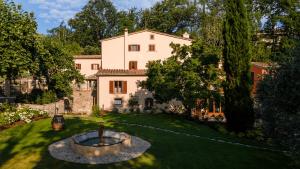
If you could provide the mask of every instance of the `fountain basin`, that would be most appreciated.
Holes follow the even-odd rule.
[[[71,140],[71,148],[77,153],[82,155],[86,157],[98,157],[110,154],[117,154],[124,148],[131,147],[131,136],[125,133],[121,132],[117,132],[109,130],[104,130],[103,133],[103,138],[101,143],[99,143],[100,139],[98,133],[98,131],[92,131],[76,135],[73,136]]]

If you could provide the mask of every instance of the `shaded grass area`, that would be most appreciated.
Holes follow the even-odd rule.
[[[118,122],[136,123],[188,133],[200,135],[206,137],[211,137],[220,138],[232,141],[245,142],[256,144],[256,142],[223,135],[211,129],[206,126],[175,117],[166,115],[128,114],[109,114],[102,118],[82,117],[70,117],[66,118],[66,130],[59,132],[52,131],[50,125],[51,119],[42,120],[5,130],[0,133],[0,168],[42,168],[40,169],[54,168],[58,169],[63,168],[98,168],[111,169],[118,168],[122,169],[137,168],[188,169],[212,169],[216,168],[229,169],[254,169],[252,168],[277,169],[288,168],[290,159],[281,153],[254,149],[223,143],[219,143],[192,137],[187,137],[183,136],[151,129],[133,126],[128,126]],[[145,154],[138,158],[124,162],[104,165],[90,165],[76,164],[53,159],[48,152],[48,145],[54,142],[71,136],[74,134],[90,130],[94,130],[98,128],[98,122],[103,120],[106,121],[106,126],[119,131],[123,131],[142,138],[150,142],[152,146]]]

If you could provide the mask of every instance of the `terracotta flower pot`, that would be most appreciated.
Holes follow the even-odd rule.
[[[65,125],[65,121],[63,115],[54,115],[54,116],[51,123],[52,124],[52,128],[56,131],[60,131],[60,130],[64,129]]]

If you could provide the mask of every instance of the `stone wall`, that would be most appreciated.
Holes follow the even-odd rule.
[[[35,109],[48,111],[51,116],[55,113],[55,106],[58,114],[66,113],[71,114],[69,113],[76,114],[91,114],[92,110],[93,103],[95,102],[93,97],[92,95],[92,91],[80,91],[74,90],[73,93],[73,99],[71,100],[67,98],[66,98],[55,103],[46,104],[42,105],[36,104],[21,104],[18,106],[25,107],[29,107]]]
[[[76,114],[91,114],[92,112],[92,108],[94,101],[95,103],[93,96],[93,91],[91,90],[73,90],[73,99],[72,108],[72,112]]]
[[[61,100],[57,102],[55,103],[57,104],[53,103],[41,105],[35,104],[20,104],[19,106],[25,107],[29,107],[35,109],[47,111],[50,115],[53,115],[55,112],[55,106],[57,110],[57,113],[63,113],[65,112],[64,101],[65,100]]]

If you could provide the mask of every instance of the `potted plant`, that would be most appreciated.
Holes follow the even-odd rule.
[[[55,113],[52,119],[52,122],[51,122],[53,130],[58,131],[62,130],[63,128],[64,130],[65,125],[65,121],[63,115],[61,115],[57,114],[58,108],[56,106],[56,102],[55,104]]]

